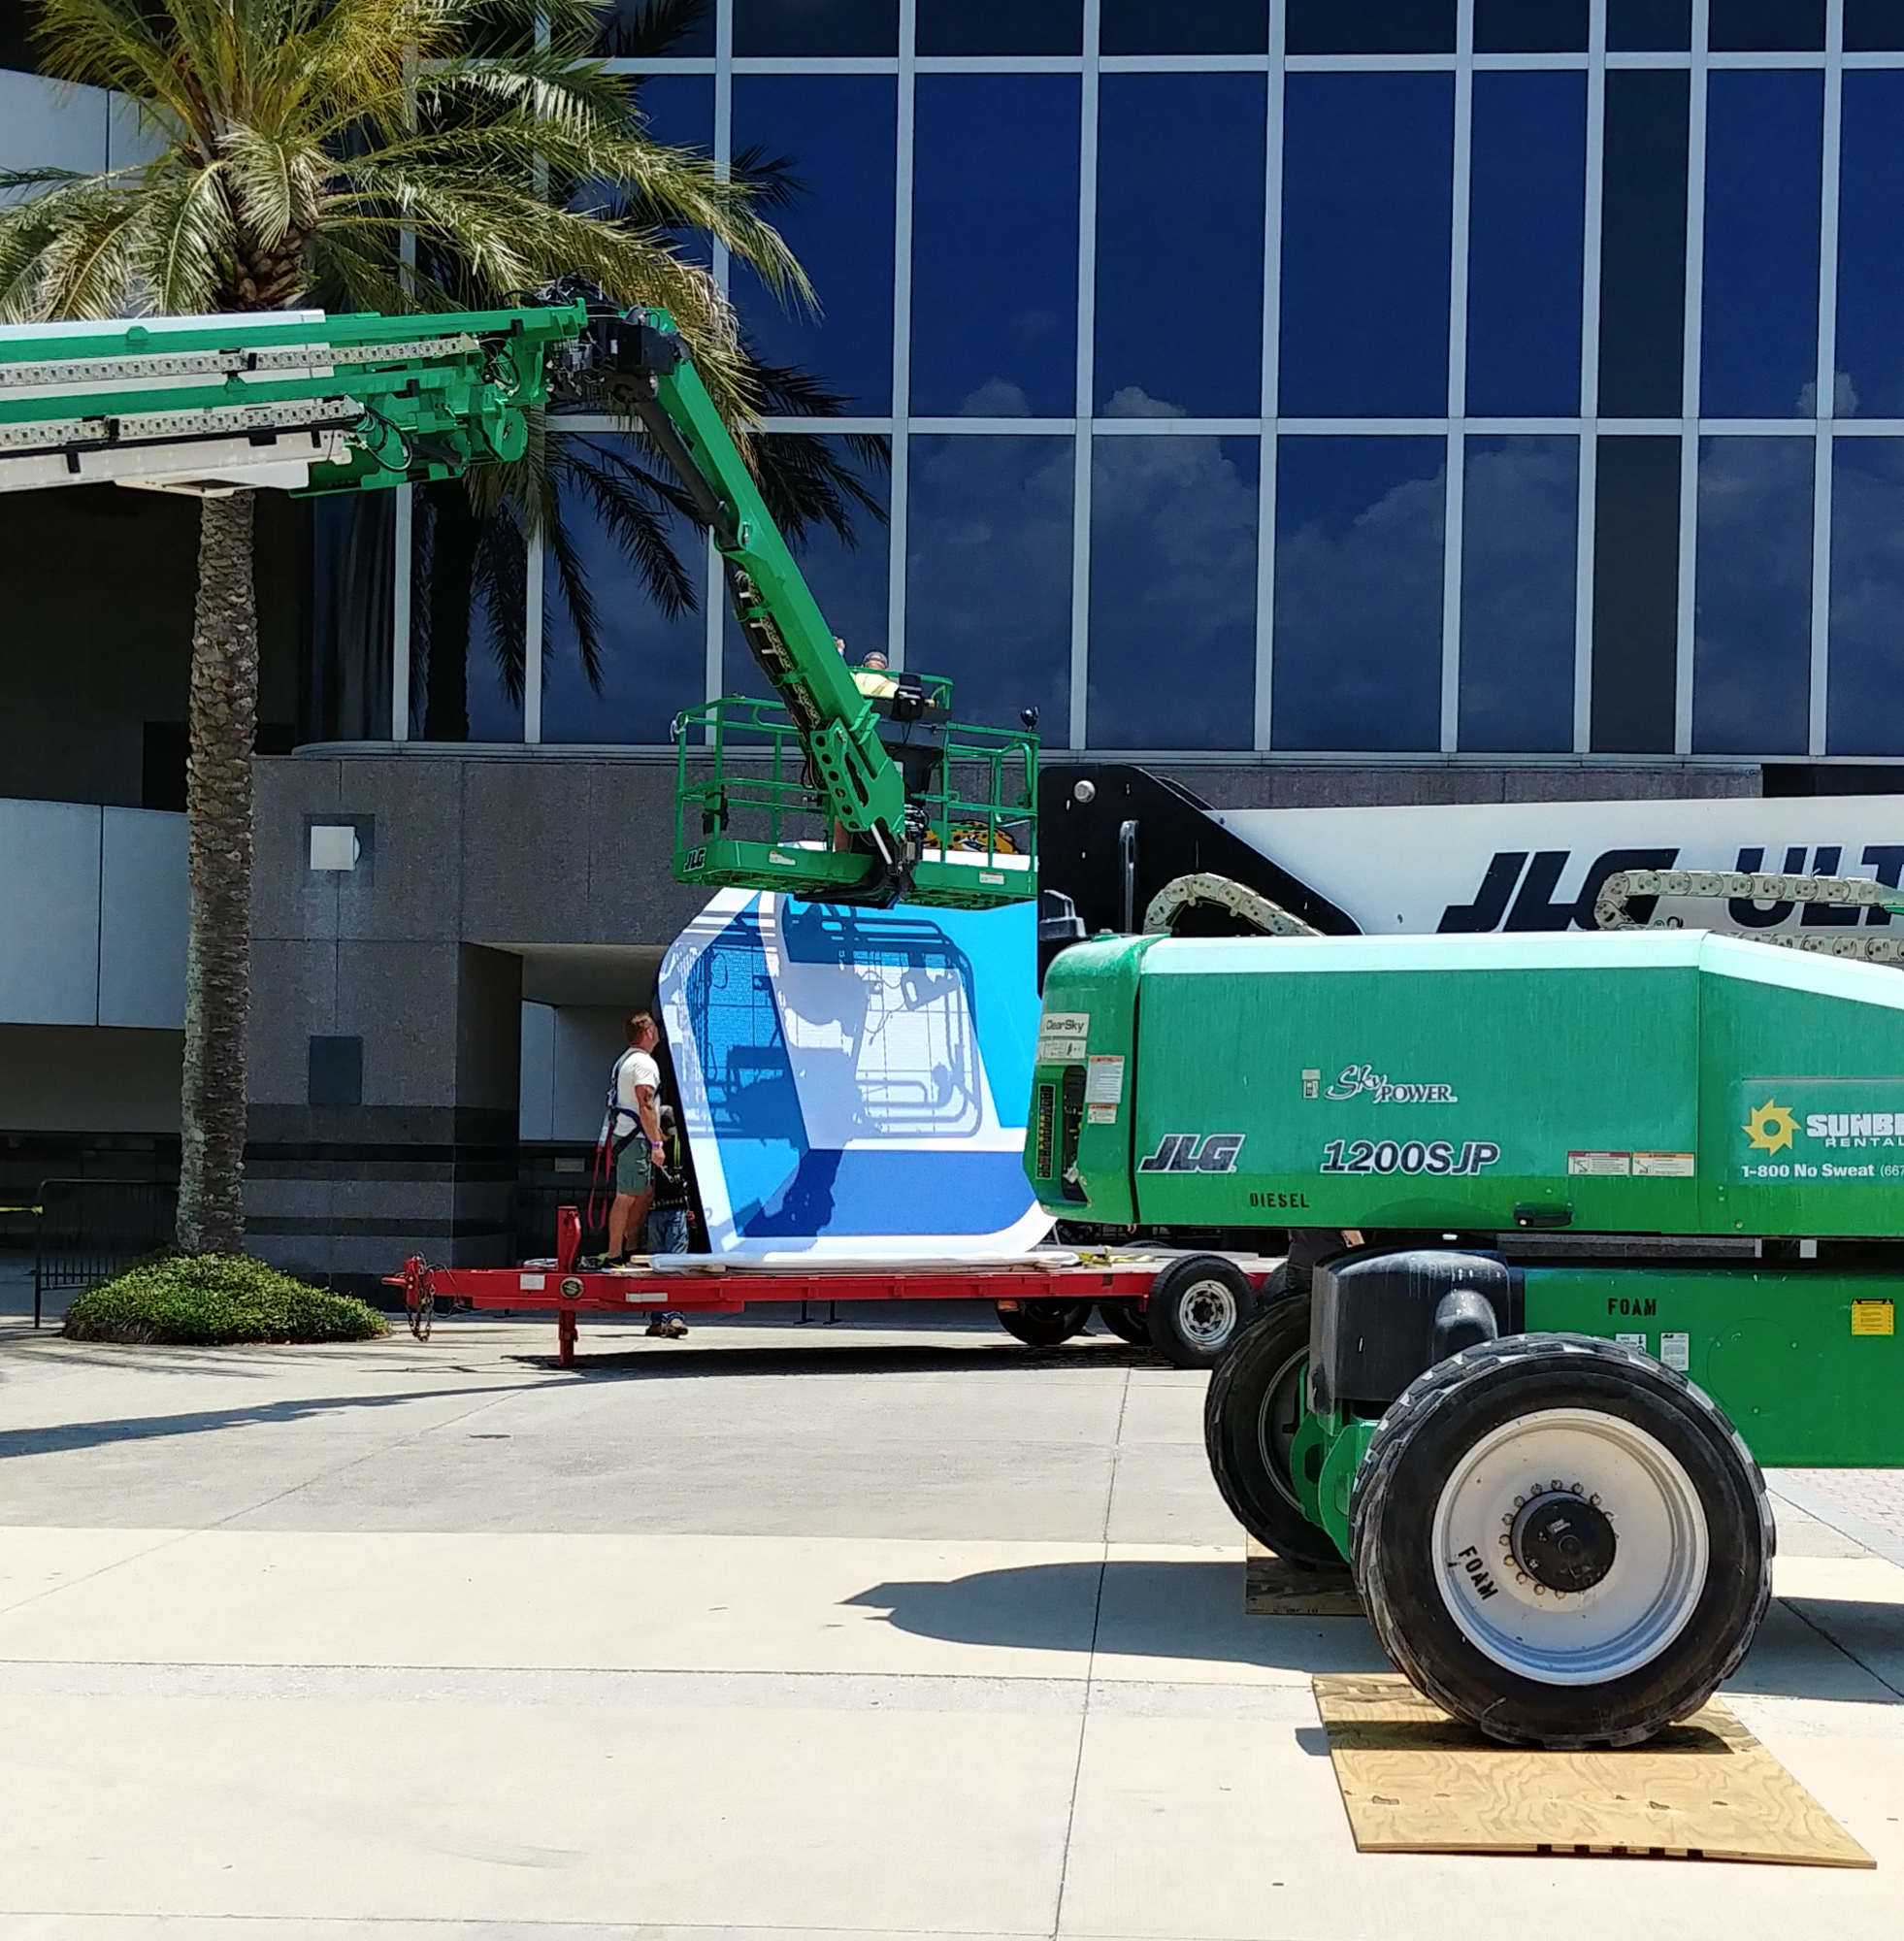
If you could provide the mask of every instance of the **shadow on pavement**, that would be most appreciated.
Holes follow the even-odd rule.
[[[1253,1618],[1242,1611],[1243,1574],[1240,1556],[1234,1562],[1118,1560],[1054,1563],[980,1572],[947,1582],[895,1582],[874,1586],[844,1601],[890,1614],[890,1623],[908,1632],[950,1642],[1008,1648],[1222,1662],[1317,1672],[1384,1669],[1389,1662],[1360,1618]]]
[[[1857,1599],[1835,1599],[1808,1596],[1781,1598],[1780,1602],[1822,1639],[1904,1702],[1904,1604]],[[1739,1681],[1749,1689],[1768,1689],[1754,1683],[1755,1661],[1749,1658]]]
[[[948,1642],[1006,1648],[1235,1663],[1317,1673],[1392,1668],[1365,1623],[1357,1618],[1256,1617],[1243,1613],[1243,1565],[1237,1561],[1109,1559],[1034,1564],[975,1573],[949,1581],[891,1582],[873,1586],[844,1601],[881,1612],[901,1630]],[[1845,1660],[1895,1694],[1898,1653],[1904,1650],[1904,1605],[1805,1598],[1801,1615],[1816,1639],[1816,1649],[1792,1651],[1790,1636],[1754,1653],[1727,1688],[1757,1694],[1813,1699],[1845,1698]]]
[[[718,1375],[819,1375],[953,1372],[972,1370],[1072,1370],[1168,1366],[1154,1351],[1097,1341],[1051,1350],[1032,1350],[1007,1338],[972,1346],[893,1343],[847,1344],[837,1337],[785,1346],[734,1348],[660,1343],[617,1352],[580,1352],[573,1369],[562,1371],[556,1355],[525,1354],[502,1358],[516,1365],[578,1375],[608,1376],[647,1380]]]
[[[444,1391],[435,1389],[387,1395],[307,1398],[153,1417],[115,1419],[0,1431],[0,1460],[28,1455],[56,1453],[218,1431],[236,1428],[288,1424],[323,1417],[343,1410],[380,1409],[415,1401],[444,1399]],[[455,1398],[486,1394],[520,1395],[519,1384],[503,1384],[487,1388],[455,1390]]]

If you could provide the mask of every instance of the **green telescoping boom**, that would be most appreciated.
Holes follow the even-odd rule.
[[[1028,731],[963,727],[949,720],[949,680],[849,667],[666,312],[617,309],[574,280],[513,309],[390,317],[308,311],[0,327],[0,492],[97,482],[202,494],[267,486],[308,495],[426,483],[524,456],[531,414],[556,400],[611,402],[630,410],[673,467],[723,557],[739,629],[776,699],[727,697],[678,717],[675,874],[686,882],[786,891],[827,902],[988,907],[1035,898],[1036,738]]]

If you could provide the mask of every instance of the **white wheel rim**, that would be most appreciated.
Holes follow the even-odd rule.
[[[1566,1686],[1613,1681],[1655,1661],[1691,1620],[1705,1585],[1709,1560],[1709,1527],[1698,1493],[1682,1465],[1655,1437],[1623,1418],[1587,1409],[1559,1408],[1535,1412],[1500,1426],[1462,1454],[1439,1495],[1430,1533],[1441,1596],[1457,1626],[1474,1646],[1498,1665],[1538,1683]],[[1577,1493],[1595,1505],[1613,1526],[1616,1552],[1604,1577],[1585,1591],[1560,1593],[1539,1584],[1517,1563],[1508,1539],[1516,1513],[1530,1497],[1547,1491]]]
[[[1194,1282],[1178,1299],[1178,1314],[1181,1331],[1187,1340],[1202,1348],[1219,1345],[1234,1332],[1237,1316],[1237,1304],[1232,1291],[1222,1281],[1212,1278]]]
[[[1306,1366],[1308,1348],[1306,1340],[1284,1361],[1264,1389],[1258,1416],[1258,1448],[1263,1470],[1279,1496],[1298,1512],[1302,1506],[1295,1493],[1291,1465],[1295,1433],[1300,1425],[1302,1411],[1299,1381],[1291,1379]],[[1287,1426],[1281,1419],[1287,1409]]]

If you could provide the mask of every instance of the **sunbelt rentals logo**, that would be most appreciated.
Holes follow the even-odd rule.
[[[1753,1183],[1803,1179],[1904,1182],[1904,1079],[1800,1078],[1746,1081],[1738,1090],[1740,1105],[1734,1143],[1737,1177]]]

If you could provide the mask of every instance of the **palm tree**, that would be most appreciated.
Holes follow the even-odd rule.
[[[0,176],[0,189],[25,198],[0,210],[0,320],[276,310],[318,297],[361,310],[395,312],[497,304],[578,271],[622,304],[661,303],[674,313],[704,377],[730,420],[745,425],[756,392],[727,301],[712,277],[670,239],[687,232],[718,242],[782,293],[805,294],[804,279],[746,183],[724,180],[709,159],[645,140],[627,85],[587,57],[601,23],[590,0],[40,0],[38,29],[47,73],[123,94],[165,146],[150,163],[93,177],[48,169]],[[187,1251],[241,1251],[257,638],[249,492],[202,501],[189,708],[188,844],[190,899],[179,1240]],[[587,184],[617,183],[635,206],[667,214],[664,227],[600,209]]]

